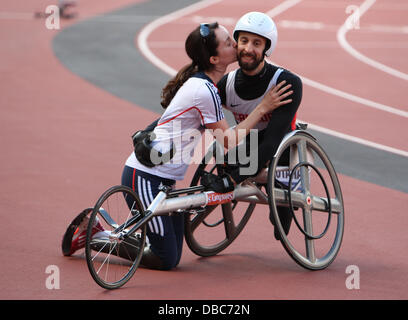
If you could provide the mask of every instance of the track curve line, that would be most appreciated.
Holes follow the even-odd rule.
[[[170,4],[164,0],[157,0],[137,4],[105,14],[101,17],[86,19],[64,29],[56,35],[52,42],[54,54],[65,67],[75,74],[96,86],[120,98],[159,114],[163,112],[159,102],[161,89],[169,79],[169,73],[164,72],[150,61],[140,50],[136,50],[137,36],[149,23],[160,17],[168,15],[192,4],[191,0],[180,0]],[[344,135],[337,136],[328,134],[333,132],[327,129],[322,131],[321,126],[309,129],[325,147],[338,173],[392,189],[408,192],[408,173],[405,169],[407,157],[400,154],[392,153],[390,149],[385,148],[381,149],[371,141],[366,141],[365,145],[349,139]],[[118,16],[126,18],[123,23],[103,23],[114,17],[117,21]],[[217,10],[217,5],[206,7],[203,11]],[[367,157],[376,161],[367,166]],[[205,4],[214,4],[219,2],[201,1]],[[382,174],[388,171],[386,180]]]
[[[346,37],[347,32],[350,31],[351,22],[358,13],[358,18],[362,17],[377,0],[367,0],[361,4],[358,10],[357,10],[347,18],[344,24],[338,29],[337,36],[337,40],[342,48],[355,58],[366,64],[371,66],[379,70],[387,73],[393,76],[400,78],[404,80],[408,80],[408,74],[404,73],[400,71],[385,65],[366,56],[361,53],[351,46],[347,40]],[[407,117],[408,113],[400,111],[403,113],[402,116]]]
[[[148,37],[154,30],[183,16],[220,2],[220,0],[205,0],[159,18],[151,22],[144,27],[137,38],[137,44],[140,50],[146,58],[154,65],[170,76],[173,76],[178,72],[167,64],[153,53],[150,49],[148,43]],[[299,75],[304,83],[319,90],[366,106],[407,118],[408,118],[408,112],[360,97],[351,94],[328,86],[303,76]],[[343,134],[321,126],[313,125],[315,130],[347,140],[376,148],[380,150],[394,153],[401,156],[408,157],[408,151],[402,150],[349,135]],[[275,16],[298,4],[301,0],[287,0],[268,12],[270,15]]]

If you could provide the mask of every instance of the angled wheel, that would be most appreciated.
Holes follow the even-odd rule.
[[[203,208],[196,208],[185,213],[185,236],[186,242],[190,249],[196,254],[203,257],[216,255],[230,245],[243,229],[247,223],[256,205],[234,201],[233,201],[224,204],[213,206],[207,206]],[[197,186],[204,171],[223,175],[223,163],[217,163],[216,159],[223,159],[223,151],[216,141],[210,147],[207,152],[201,163],[198,167],[192,179],[191,186]]]
[[[97,284],[106,289],[115,289],[124,285],[132,276],[138,267],[143,254],[146,236],[146,226],[144,223],[136,232],[128,233],[134,224],[142,219],[144,215],[143,207],[138,197],[133,190],[125,186],[114,186],[103,193],[97,202],[90,217],[87,231],[85,251],[88,268],[93,278]]]
[[[328,267],[335,259],[339,251],[343,237],[344,225],[344,210],[343,199],[339,181],[334,168],[326,153],[313,137],[304,131],[298,131],[293,134],[290,134],[284,138],[273,160],[269,165],[268,180],[268,190],[269,206],[275,220],[275,228],[278,228],[282,245],[295,262],[307,269],[318,270]],[[278,170],[278,163],[284,151],[290,148],[290,159],[291,163],[286,178],[286,184],[292,187],[278,187],[275,180]],[[292,225],[288,235],[284,231],[277,210],[277,206],[288,206],[293,217]]]

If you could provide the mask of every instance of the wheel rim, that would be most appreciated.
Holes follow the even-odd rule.
[[[344,226],[344,212],[343,199],[339,181],[334,168],[325,152],[312,137],[305,133],[299,132],[287,140],[274,159],[270,164],[268,182],[269,205],[276,222],[276,226],[279,231],[282,245],[292,258],[299,264],[307,269],[316,270],[325,268],[332,263],[339,251],[343,236]],[[299,163],[304,163],[296,166],[299,170],[302,191],[296,194],[297,204],[301,212],[305,233],[299,232],[299,224],[296,229],[292,226],[288,235],[285,234],[279,218],[277,207],[278,207],[277,200],[279,191],[271,181],[275,177],[277,166],[279,159],[283,152],[286,148],[293,148],[297,154]],[[326,199],[324,209],[322,206],[319,199],[325,199],[324,196],[314,194],[312,186],[316,179],[312,179],[311,174],[305,167],[312,166],[317,169],[314,165],[309,162],[308,157],[312,152],[314,160],[324,169],[318,170],[324,172],[324,179],[328,183],[331,190],[329,193],[326,189],[326,194],[333,194],[333,198]],[[324,223],[325,227],[321,233],[316,231],[316,225],[315,220],[321,219],[323,213],[328,213],[328,219]],[[293,192],[286,192],[292,201]],[[334,221],[330,221],[331,213],[335,217]],[[303,235],[292,234],[296,232]],[[291,208],[294,205],[290,203]]]
[[[113,289],[118,288],[126,283],[132,276],[136,270],[140,262],[143,252],[146,235],[146,229],[145,225],[138,229],[135,233],[129,234],[130,227],[125,228],[119,227],[134,216],[141,219],[144,215],[143,208],[137,196],[131,189],[124,186],[116,186],[106,191],[100,198],[96,204],[91,215],[88,227],[85,251],[88,268],[94,280],[102,287],[106,289]],[[104,231],[95,234],[95,224],[98,228],[102,227]]]
[[[227,248],[240,233],[248,221],[256,205],[254,204],[230,202],[216,206],[210,206],[197,210],[191,210],[185,213],[185,236],[186,242],[190,249],[196,254],[202,256],[211,256],[216,254]],[[190,186],[194,186],[198,184],[200,180],[202,171],[222,174],[223,166],[217,163],[211,164],[211,161],[217,153],[218,143],[214,142],[203,159],[196,172],[193,178]]]

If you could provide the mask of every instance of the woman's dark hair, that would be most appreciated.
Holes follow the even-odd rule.
[[[161,98],[161,104],[163,108],[167,108],[180,87],[195,73],[199,71],[207,71],[212,69],[214,65],[210,63],[210,57],[218,55],[217,51],[218,43],[214,31],[218,26],[218,22],[208,24],[202,24],[192,31],[187,38],[185,42],[185,51],[192,61],[191,63],[185,66],[178,72],[176,76],[169,81],[162,91]]]

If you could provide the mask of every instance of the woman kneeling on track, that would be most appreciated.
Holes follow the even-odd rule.
[[[289,87],[281,83],[270,90],[261,102],[246,119],[231,129],[224,117],[218,90],[215,85],[225,74],[227,66],[237,60],[236,44],[225,27],[214,23],[210,24],[201,24],[190,33],[185,42],[185,50],[192,62],[181,69],[174,78],[169,81],[163,90],[161,104],[165,110],[162,116],[154,126],[154,139],[149,146],[162,155],[171,153],[171,161],[155,162],[151,159],[147,159],[135,149],[127,159],[122,176],[122,184],[130,187],[135,190],[146,209],[159,192],[160,184],[172,187],[177,180],[183,180],[191,159],[191,152],[200,140],[194,134],[199,131],[200,137],[205,128],[224,133],[222,137],[218,137],[226,148],[233,147],[250,132],[264,115],[285,104],[290,103],[291,99],[283,100],[292,93],[286,91]],[[181,258],[184,232],[183,214],[155,216],[148,222],[147,229],[148,244],[145,248],[141,262],[142,266],[153,269],[168,270],[177,266]],[[202,177],[202,184],[218,192],[227,192],[234,190],[234,183],[229,176],[220,177],[210,175]],[[73,239],[70,254],[82,247]],[[236,144],[228,146],[233,140]],[[98,224],[95,228],[96,235],[98,230]],[[151,157],[151,148],[148,153]]]

